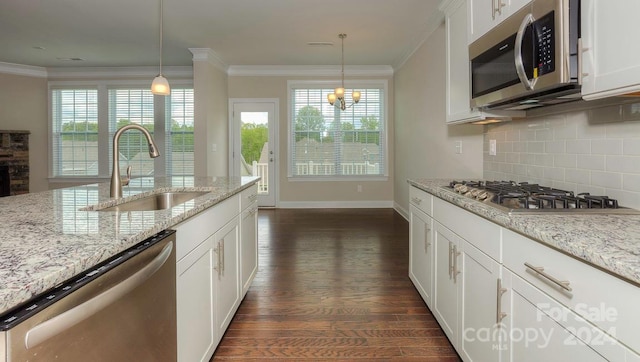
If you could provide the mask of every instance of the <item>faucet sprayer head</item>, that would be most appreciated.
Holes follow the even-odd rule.
[[[160,156],[160,154],[157,149],[155,145],[153,143],[149,143],[149,155],[151,158],[155,158]]]

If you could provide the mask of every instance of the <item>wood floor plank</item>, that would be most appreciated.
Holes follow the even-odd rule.
[[[408,223],[392,209],[276,209],[259,211],[259,269],[254,281],[218,347],[211,361],[358,361],[460,361],[458,356],[408,278]]]

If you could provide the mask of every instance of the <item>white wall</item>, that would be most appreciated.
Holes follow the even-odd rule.
[[[461,125],[447,126],[445,122],[445,31],[443,23],[394,75],[395,93],[395,165],[394,198],[397,209],[404,213],[408,210],[408,178],[445,178],[478,179],[482,177],[482,157],[483,127],[475,125]],[[462,141],[463,154],[455,154],[455,141]]]
[[[487,126],[484,145],[484,178],[490,179],[534,182],[576,192],[588,192],[594,195],[605,195],[618,199],[622,205],[640,209],[640,103],[624,105],[612,106],[583,111],[575,111],[553,116],[545,116]],[[489,139],[497,140],[497,155],[491,157],[488,153]]]

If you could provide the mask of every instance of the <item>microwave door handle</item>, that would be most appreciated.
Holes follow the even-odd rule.
[[[514,50],[515,60],[515,65],[517,74],[521,82],[524,86],[526,90],[533,90],[537,79],[529,80],[527,76],[523,61],[522,54],[522,49],[524,34],[527,27],[535,21],[535,19],[532,14],[527,14],[523,20],[520,26],[516,35]]]

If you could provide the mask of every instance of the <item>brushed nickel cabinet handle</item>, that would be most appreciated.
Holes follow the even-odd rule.
[[[453,276],[454,284],[457,283],[457,275],[461,273],[458,269],[458,256],[462,255],[461,254],[458,250],[456,245],[454,245],[453,248]]]
[[[501,299],[502,295],[507,292],[507,289],[502,287],[502,283],[501,278],[497,278],[497,301],[496,320],[496,324],[500,324],[503,318],[504,319],[507,315],[507,313],[502,312]]]
[[[420,205],[422,201],[423,200],[417,197],[412,197],[412,202],[418,205]]]
[[[432,246],[431,245],[430,239],[429,237],[431,230],[429,226],[427,225],[425,225],[425,241],[424,245],[425,253],[428,251],[428,247]]]
[[[567,291],[572,291],[572,288],[570,286],[570,282],[568,281],[563,281],[556,278],[545,272],[544,271],[544,267],[538,267],[534,266],[527,262],[523,264],[529,269],[536,273],[536,274],[541,276],[555,284]]]
[[[224,239],[221,239],[220,241],[220,245],[221,253],[220,251],[221,257],[221,261],[222,259],[221,266],[221,275],[224,276],[225,268],[225,264],[224,245]]]
[[[453,265],[452,260],[453,250],[452,243],[450,240],[449,245],[449,257],[448,255],[449,261],[449,279],[452,279],[453,275]]]

